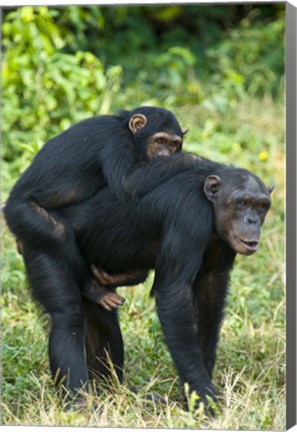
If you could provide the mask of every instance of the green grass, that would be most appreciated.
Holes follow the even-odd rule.
[[[184,412],[178,402],[181,392],[173,365],[162,336],[154,305],[154,300],[148,297],[153,276],[142,286],[118,289],[126,298],[126,304],[121,310],[121,322],[126,348],[125,377],[123,385],[114,382],[114,392],[110,394],[103,390],[98,393],[94,391],[88,398],[88,406],[80,410],[65,411],[53,388],[49,373],[47,354],[47,319],[41,317],[38,308],[30,298],[21,257],[16,253],[15,242],[4,225],[3,231],[2,298],[3,345],[2,423],[12,425],[143,427],[149,428],[268,429],[279,430],[285,428],[285,299],[284,276],[284,199],[285,195],[284,172],[284,115],[282,103],[274,104],[269,98],[263,101],[252,101],[237,106],[232,114],[224,116],[216,115],[204,108],[188,105],[174,110],[184,127],[191,127],[186,139],[186,149],[225,163],[230,163],[250,169],[258,175],[268,184],[272,183],[277,187],[273,193],[273,204],[264,226],[260,248],[256,255],[249,257],[238,256],[233,273],[215,369],[214,381],[220,393],[216,419],[206,419],[202,412]],[[4,199],[14,179],[9,178],[9,167],[5,166]],[[154,393],[165,397],[162,403],[148,401],[145,396],[150,393]]]

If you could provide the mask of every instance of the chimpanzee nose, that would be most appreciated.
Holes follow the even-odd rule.
[[[246,215],[244,218],[244,223],[249,224],[256,224],[258,222],[258,218],[256,217],[254,217],[250,215]]]

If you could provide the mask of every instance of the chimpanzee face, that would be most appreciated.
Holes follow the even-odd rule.
[[[181,151],[182,145],[182,138],[174,133],[164,132],[157,132],[150,137],[147,143],[147,149],[146,154],[149,159],[158,156],[169,156],[174,153]]]
[[[132,116],[129,122],[129,127],[131,131],[134,134],[140,150],[146,159],[151,159],[157,156],[169,156],[174,153],[181,151],[183,139],[183,136],[187,133],[188,129],[181,129],[177,121],[173,115],[165,110],[163,110],[154,118],[150,118],[148,114],[137,113]]]
[[[217,232],[222,239],[226,241],[233,250],[244,255],[251,255],[257,251],[259,243],[261,231],[261,227],[271,204],[270,194],[274,187],[267,187],[256,177],[242,170],[237,170],[235,175],[230,178],[221,179],[220,177],[212,175],[207,177],[204,184],[204,191],[208,199],[212,202],[214,211],[215,227]]]

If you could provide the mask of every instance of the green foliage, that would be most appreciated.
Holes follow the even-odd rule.
[[[166,98],[164,91],[173,90],[175,95],[181,91],[177,84],[176,76],[183,80],[183,95],[191,98],[191,93],[185,84],[189,81],[202,80],[204,84],[210,80],[216,86],[211,86],[207,91],[224,89],[223,96],[230,97],[235,93],[235,100],[244,97],[244,88],[254,94],[262,95],[267,92],[271,92],[275,95],[282,82],[284,53],[284,6],[276,5],[240,5],[208,7],[203,5],[187,6],[153,6],[127,8],[123,7],[114,7],[92,10],[92,14],[98,18],[90,20],[85,8],[78,11],[88,25],[77,25],[77,20],[72,19],[74,9],[68,8],[62,13],[62,22],[68,21],[80,36],[72,40],[70,47],[74,52],[81,47],[80,43],[84,39],[84,49],[90,49],[108,64],[121,64],[124,69],[124,84],[130,86],[134,84],[145,85],[154,82],[154,86],[161,92],[161,97]],[[172,77],[172,67],[175,63],[171,48],[186,51],[194,60],[189,62],[182,56]],[[202,98],[200,90],[196,102]],[[275,54],[275,45],[279,48]]]
[[[277,94],[280,84],[280,78],[283,74],[284,48],[284,20],[280,19],[270,23],[266,23],[254,24],[248,17],[242,20],[240,27],[227,31],[227,37],[221,42],[206,52],[212,62],[213,78],[215,82],[223,82],[227,95],[229,96],[233,90],[237,99],[243,100],[245,96],[245,89],[251,96],[267,94]],[[278,49],[274,50],[277,45]]]
[[[4,160],[14,165],[15,161],[19,166],[19,158],[22,157],[22,165],[26,165],[47,139],[76,122],[84,118],[109,111],[113,95],[119,90],[122,71],[120,66],[113,66],[106,70],[100,60],[89,52],[77,51],[74,55],[65,53],[61,50],[65,45],[64,35],[67,41],[67,34],[55,23],[56,11],[45,7],[34,8],[28,6],[8,14],[3,25],[4,45],[5,50],[3,58],[2,78],[3,82],[3,124]]]
[[[216,113],[230,115],[238,103],[244,101],[247,95],[282,94],[284,49],[283,38],[284,28],[283,7],[279,5],[272,7],[262,5],[256,8],[231,6],[206,7],[202,6],[153,6],[128,8],[123,6],[101,8],[96,6],[84,7],[74,6],[56,9],[28,6],[6,13],[3,25],[3,43],[4,49],[2,73],[3,91],[3,158],[9,165],[4,164],[4,177],[9,184],[10,172],[16,175],[24,169],[46,140],[78,121],[89,116],[107,112],[113,109],[142,104],[164,105],[169,108],[186,104],[199,104]],[[199,33],[199,38],[192,36]]]

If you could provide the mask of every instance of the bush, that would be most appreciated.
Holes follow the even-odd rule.
[[[89,116],[96,115],[109,111],[113,95],[119,90],[122,72],[120,65],[111,67],[106,70],[99,58],[88,52],[79,51],[74,54],[68,54],[61,51],[65,44],[65,31],[55,23],[56,11],[45,7],[24,7],[8,14],[3,25],[4,49],[2,76],[3,82],[3,124],[4,160],[18,171],[22,165],[26,165],[46,140],[68,127],[73,123]]]
[[[277,95],[281,84],[284,72],[284,19],[279,19],[269,23],[263,23],[253,24],[250,19],[244,18],[239,27],[229,30],[225,39],[212,48],[207,51],[208,57],[211,61],[214,82],[218,83],[222,82],[227,94],[233,92],[242,100],[246,95],[244,90],[246,90],[250,96],[262,96],[265,94]],[[278,49],[274,49],[277,45]]]

